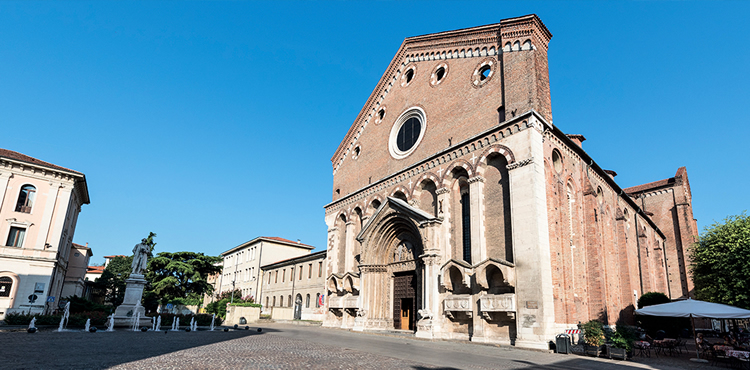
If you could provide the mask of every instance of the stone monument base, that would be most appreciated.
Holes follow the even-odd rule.
[[[124,299],[122,304],[116,308],[114,315],[114,323],[115,327],[131,327],[133,324],[133,318],[140,312],[139,327],[146,326],[151,328],[151,319],[145,316],[145,309],[140,304],[144,288],[146,281],[143,275],[139,274],[131,274],[126,281],[126,289]]]

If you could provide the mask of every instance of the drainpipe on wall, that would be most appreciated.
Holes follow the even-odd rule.
[[[643,213],[640,209],[636,214],[634,218],[635,218],[635,225],[636,237],[638,264],[639,273],[640,293],[641,295],[644,294],[643,289],[643,281],[642,266],[642,262],[640,244],[640,229],[638,223],[638,215]]]
[[[258,276],[261,279],[256,279],[256,296],[259,298],[254,302],[262,305],[262,297],[261,295],[262,291],[260,288],[262,285],[263,278],[264,276],[263,272],[261,268],[263,247],[263,243],[261,240],[258,253],[258,264],[257,262],[258,270]],[[262,306],[261,309],[262,311]]]

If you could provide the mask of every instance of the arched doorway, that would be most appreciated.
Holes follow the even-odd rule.
[[[396,246],[392,254],[392,260],[389,266],[393,275],[393,289],[392,293],[393,311],[393,325],[395,329],[404,330],[415,330],[416,316],[417,309],[421,303],[418,294],[421,291],[417,272],[418,268],[415,253],[415,248],[411,241],[412,237],[407,236],[402,239]]]
[[[302,301],[302,297],[301,294],[297,294],[295,298],[294,313],[294,319],[297,320],[301,320]]]
[[[442,221],[400,199],[388,197],[386,203],[380,207],[367,223],[358,237],[358,241],[362,242],[362,258],[359,266],[361,273],[360,279],[362,285],[357,315],[360,325],[365,329],[387,330],[391,329],[417,331],[418,311],[424,308],[425,295],[424,286],[424,264],[420,257],[425,254],[422,233],[427,233],[429,229]]]

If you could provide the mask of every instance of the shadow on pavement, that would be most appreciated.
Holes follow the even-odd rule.
[[[2,369],[38,369],[42,368],[99,369],[158,356],[173,352],[256,335],[263,335],[277,330],[263,328],[263,332],[257,332],[257,327],[252,327],[248,330],[240,329],[230,329],[227,333],[222,330],[189,332],[182,331],[134,332],[123,328],[114,332],[102,332],[91,333],[80,331],[59,332],[52,330],[42,331],[32,334],[24,332],[7,332],[0,334],[0,348],[2,348]]]

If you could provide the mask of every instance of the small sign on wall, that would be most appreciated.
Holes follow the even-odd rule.
[[[526,308],[529,309],[538,309],[538,306],[537,301],[526,301]]]

